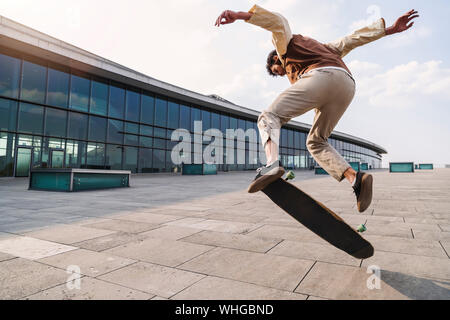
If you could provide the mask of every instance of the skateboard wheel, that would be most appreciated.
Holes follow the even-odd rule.
[[[362,233],[366,231],[367,229],[365,225],[366,224],[362,224],[358,226],[356,230],[358,232]]]
[[[295,175],[293,171],[289,171],[286,175],[286,180],[290,180],[295,178]]]

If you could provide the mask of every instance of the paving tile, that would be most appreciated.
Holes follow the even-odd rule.
[[[0,239],[0,252],[27,259],[34,260],[55,255],[61,253],[77,249],[76,247],[61,244],[29,237],[16,236],[18,237],[15,237]]]
[[[139,233],[151,230],[159,227],[159,224],[152,224],[148,223],[131,221],[121,220],[112,220],[111,220],[89,224],[83,226],[98,229],[102,229],[118,231],[129,233]]]
[[[446,258],[446,255],[438,241],[430,240],[412,239],[408,239],[404,238],[383,236],[371,235],[365,235],[366,240],[368,240],[374,247],[376,251],[383,251],[425,256]]]
[[[80,285],[79,289],[69,286],[65,284],[54,287],[26,297],[26,300],[148,300],[154,296],[151,294],[142,292],[96,279],[84,276],[80,280]]]
[[[450,280],[450,259],[446,258],[429,257],[412,255],[397,253],[378,251],[372,257],[363,261],[363,266],[376,265],[385,270],[404,273],[415,276]]]
[[[416,230],[433,231],[437,231],[437,232],[441,231],[441,230],[437,224],[423,224],[411,223],[399,222],[383,221],[379,221],[374,220],[366,222],[366,226],[369,228],[373,227],[372,226],[385,228],[385,229],[389,230],[398,229],[403,229],[408,230],[412,229]]]
[[[155,208],[152,212],[152,213],[157,214],[172,215],[176,216],[191,217],[200,217],[208,215],[207,211],[189,210],[189,205],[187,205],[187,209],[173,209],[167,208],[163,209],[159,208]]]
[[[203,216],[205,219],[216,220],[233,221],[237,222],[250,223],[257,223],[261,222],[265,219],[267,219],[265,217],[246,215],[230,215],[226,212],[222,213],[214,213]]]
[[[137,262],[133,260],[117,256],[107,253],[90,251],[83,249],[76,250],[56,255],[38,260],[39,262],[66,270],[70,266],[75,266],[80,269],[80,274],[96,277],[100,275],[128,265]]]
[[[117,232],[108,235],[79,242],[74,243],[73,246],[93,251],[98,251],[98,252],[113,248],[124,244],[141,240],[145,239],[147,237],[143,233],[139,234],[126,233],[122,232]]]
[[[206,219],[205,218],[193,217],[186,217],[181,219],[164,223],[164,225],[171,226],[188,227],[193,228],[192,226],[200,222],[206,221]]]
[[[68,279],[68,274],[63,270],[57,269],[53,267],[44,265],[36,262],[21,258],[17,258],[10,260],[0,262],[0,282],[1,286],[0,295],[1,300],[19,299],[24,297],[66,282]]]
[[[379,278],[368,269],[342,265],[330,264],[318,262],[312,269],[294,292],[316,296],[329,299],[350,300],[394,300],[417,299],[448,299],[450,296],[450,284],[446,284],[441,281],[415,277],[401,273],[388,271],[382,269],[379,274]]]
[[[244,235],[221,232],[207,231],[202,231],[191,236],[187,237],[181,240],[188,242],[228,248],[245,250],[264,253],[276,245],[280,241],[273,239],[265,239]]]
[[[408,223],[425,224],[442,224],[450,223],[450,220],[441,219],[429,218],[424,218],[423,216],[421,217],[411,218],[405,217],[405,221]]]
[[[177,268],[225,278],[252,283],[277,289],[292,291],[315,262],[279,256],[269,255],[225,248],[217,248],[181,265]]]
[[[128,243],[102,252],[142,261],[150,262],[167,266],[174,267],[214,248],[210,246],[194,244],[180,241],[175,241],[166,239],[148,238],[134,242]]]
[[[450,232],[450,224],[441,224],[440,222],[439,226],[442,231],[446,232]]]
[[[308,296],[307,300],[330,300],[328,299],[314,296]]]
[[[81,226],[73,225],[57,225],[45,229],[29,232],[24,233],[25,236],[27,236],[45,240],[57,242],[65,244],[71,244],[82,241],[111,234],[115,232],[115,231],[95,229]]]
[[[303,242],[311,242],[318,243],[327,244],[327,242],[315,234],[307,228],[297,228],[277,226],[270,226],[266,225],[248,233],[248,235],[257,237],[277,239],[282,239]]]
[[[232,221],[210,220],[206,220],[190,225],[190,227],[205,230],[225,232],[234,233],[238,233],[242,234],[247,233],[251,231],[260,226],[260,225],[249,223],[236,222]]]
[[[115,216],[115,219],[125,220],[129,221],[142,222],[152,224],[160,224],[165,223],[183,218],[182,216],[169,215],[159,214],[148,212],[136,212],[138,213],[124,214],[126,215]]]
[[[442,246],[446,252],[447,256],[450,258],[450,241],[441,241],[439,242],[443,245]]]
[[[418,230],[413,228],[414,237],[418,239],[432,240],[441,241],[449,241],[450,239],[450,232],[429,231]]]
[[[305,300],[307,296],[290,292],[265,287],[243,282],[220,278],[208,276],[172,297],[170,299],[179,300],[269,300]]]
[[[356,259],[344,252],[330,245],[307,242],[301,242],[285,240],[269,251],[268,254],[278,255],[302,259],[313,260],[348,265],[359,266],[361,262],[361,259]]]
[[[163,297],[164,298],[168,298],[174,295],[205,277],[204,275],[176,269],[148,263],[140,262],[99,277],[100,280],[104,280],[113,283]]]
[[[13,259],[17,257],[16,256],[9,254],[1,252],[0,253],[0,262]]]
[[[364,232],[364,236],[373,235],[378,235],[391,237],[408,238],[413,238],[411,231],[411,229],[406,226],[400,226],[396,225],[388,227],[386,227],[382,225],[377,225],[369,224],[369,222],[366,226],[368,230]]]
[[[166,239],[175,240],[181,239],[189,236],[193,234],[201,232],[201,230],[194,228],[175,226],[177,225],[170,225],[166,226],[163,226],[153,230],[146,232],[140,234],[145,237],[158,238]]]

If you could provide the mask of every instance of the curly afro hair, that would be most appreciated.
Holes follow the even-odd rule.
[[[279,59],[276,63],[274,60],[274,57],[278,55],[277,54],[276,50],[274,50],[270,52],[267,58],[266,68],[268,73],[272,76],[274,77],[279,76],[279,75],[273,72],[272,73],[271,67],[275,64],[281,65],[281,63]]]

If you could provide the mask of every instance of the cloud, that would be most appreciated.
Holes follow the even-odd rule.
[[[397,48],[403,46],[409,45],[415,43],[417,44],[418,42],[423,40],[431,36],[433,32],[431,28],[424,26],[415,26],[415,24],[412,28],[402,33],[393,35],[393,41],[389,41],[385,44],[387,48]]]
[[[364,19],[356,21],[350,24],[349,29],[351,31],[357,30],[361,28],[371,24],[380,18],[381,18],[381,10],[379,6],[375,5],[371,5],[367,7],[366,12],[369,16],[367,19]]]
[[[400,108],[419,107],[432,101],[438,100],[442,102],[450,102],[450,68],[446,68],[442,66],[442,61],[437,61],[433,60],[422,63],[416,61],[412,61],[406,64],[399,65],[380,73],[373,75],[374,71],[382,69],[378,65],[366,62],[361,62],[356,60],[349,63],[350,66],[355,68],[355,75],[357,83],[357,95],[362,98],[367,98],[367,102],[372,106],[380,108],[393,107]]]

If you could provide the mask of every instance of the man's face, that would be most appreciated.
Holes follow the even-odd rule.
[[[271,67],[272,72],[280,76],[284,76],[286,73],[285,69],[281,66],[281,60],[280,62],[278,56],[274,56],[273,60],[274,62],[274,63]]]

